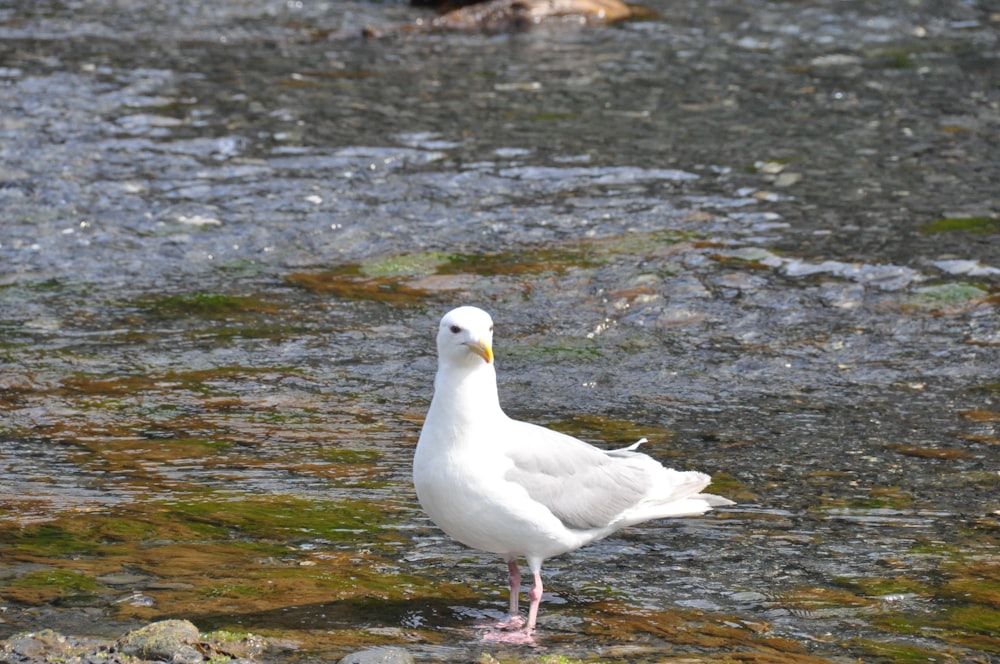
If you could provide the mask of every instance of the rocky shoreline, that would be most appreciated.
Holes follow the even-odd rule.
[[[7,664],[32,664],[43,662],[66,664],[141,664],[145,662],[169,662],[173,664],[250,664],[275,657],[276,651],[287,649],[284,645],[257,635],[221,631],[204,634],[188,620],[164,620],[130,631],[116,640],[68,636],[50,629],[19,634],[0,642],[0,662]],[[339,660],[341,664],[413,664],[414,658],[405,649],[396,647],[378,647],[352,653]]]

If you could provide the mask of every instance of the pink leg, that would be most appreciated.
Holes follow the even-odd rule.
[[[540,575],[535,572],[535,585],[529,595],[531,602],[529,617],[531,621],[531,629],[525,627],[526,623],[519,613],[519,596],[522,577],[518,566],[515,560],[509,560],[508,564],[510,593],[510,617],[505,621],[495,625],[493,629],[483,635],[483,639],[488,642],[501,643],[517,645],[536,645],[531,634],[537,614],[541,594]]]
[[[489,631],[483,637],[485,641],[490,642],[517,645],[538,646],[532,636],[536,624],[539,606],[543,592],[543,587],[540,572],[533,572],[534,584],[529,594],[530,602],[529,614],[527,624],[518,616],[513,616],[505,623],[498,626],[504,631]],[[518,586],[521,573],[517,572]],[[512,590],[513,586],[513,572],[512,574]]]
[[[536,624],[540,603],[543,593],[543,587],[540,572],[533,572],[534,580],[533,586],[529,594],[530,602],[528,620],[525,629],[525,633],[529,635],[534,631]]]
[[[519,617],[519,596],[521,584],[521,575],[516,560],[508,561],[510,595],[509,602],[509,615],[512,620]]]

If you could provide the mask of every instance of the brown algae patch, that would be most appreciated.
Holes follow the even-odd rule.
[[[216,391],[227,383],[239,382],[249,377],[258,379],[277,378],[290,374],[297,374],[298,370],[290,368],[235,366],[222,366],[206,369],[195,369],[183,371],[170,371],[159,373],[105,376],[80,373],[64,379],[61,384],[66,392],[89,395],[101,395],[114,396],[129,395],[139,391],[169,392],[174,394],[177,389],[201,394]]]
[[[286,282],[320,295],[326,295],[345,300],[374,301],[404,306],[408,304],[414,305],[422,301],[431,294],[430,290],[408,284],[409,279],[392,276],[369,277],[363,274],[357,265],[352,265],[319,272],[304,272],[285,275]]]
[[[839,613],[845,609],[851,611],[871,607],[875,601],[845,589],[817,587],[805,587],[794,589],[781,594],[776,600],[776,604],[804,615],[817,615],[830,612]]]
[[[887,448],[905,456],[927,459],[931,459],[947,461],[953,461],[973,458],[975,455],[968,451],[959,449],[922,447],[903,444],[894,444],[885,445]]]
[[[115,620],[150,620],[182,614],[214,628],[253,625],[267,631],[281,628],[280,614],[300,606],[303,618],[316,612],[306,628],[286,625],[302,632],[294,637],[310,642],[310,630],[319,630],[333,648],[340,630],[357,630],[358,614],[349,608],[371,604],[370,614],[382,612],[390,616],[408,606],[407,612],[417,612],[422,602],[442,598],[470,600],[468,588],[405,573],[388,553],[397,550],[399,536],[390,526],[398,508],[371,501],[315,501],[292,497],[189,496],[173,501],[134,505],[101,514],[66,515],[44,524],[21,526],[0,523],[0,535],[7,544],[4,560],[8,576],[4,593],[7,600],[34,607],[55,602],[107,607]],[[324,612],[335,612],[341,607],[340,624],[327,621]],[[388,616],[382,624],[373,614],[372,624],[393,625]]]
[[[667,249],[683,242],[687,237],[676,232],[658,231],[611,238],[599,238],[492,252],[468,254],[437,252],[398,255],[362,263],[353,263],[315,272],[299,272],[285,275],[286,282],[315,293],[328,295],[347,300],[371,300],[403,306],[421,304],[429,297],[443,292],[465,290],[481,279],[509,278],[515,280],[530,276],[563,274],[571,270],[590,269],[606,264],[613,256],[628,255],[637,260],[642,256],[663,256]]]
[[[907,569],[916,564],[925,571],[910,571],[890,577],[841,579],[837,582],[850,602],[864,608],[864,601],[872,602],[867,608],[871,625],[882,632],[885,637],[875,640],[870,638],[858,639],[854,645],[871,655],[889,656],[893,653],[901,657],[908,652],[925,660],[927,652],[941,661],[977,661],[975,653],[1000,654],[1000,558],[996,550],[996,522],[968,524],[962,542],[954,545],[935,540],[915,542],[906,559],[885,561],[900,569]]]
[[[743,620],[733,617],[682,610],[657,611],[632,607],[613,600],[608,600],[590,605],[594,612],[584,631],[589,636],[618,643],[644,638],[650,635],[663,639],[669,644],[670,653],[680,657],[686,652],[697,653],[699,662],[734,662],[804,664],[827,664],[829,660],[809,655],[805,646],[797,641],[773,635],[767,623]]]
[[[1000,422],[1000,412],[984,409],[971,409],[957,412],[961,417],[971,422]]]

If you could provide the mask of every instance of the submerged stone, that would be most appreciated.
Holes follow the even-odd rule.
[[[370,649],[359,651],[346,656],[340,660],[340,664],[413,664],[415,661],[412,655],[405,649],[398,647],[379,647]]]

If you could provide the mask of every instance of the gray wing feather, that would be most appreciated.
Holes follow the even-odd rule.
[[[652,460],[644,454],[623,450],[606,452],[569,436],[540,427],[522,423],[531,428],[523,438],[533,440],[532,446],[517,446],[509,454],[514,466],[506,473],[505,478],[522,486],[532,499],[544,505],[569,528],[580,530],[603,528],[615,522],[621,514],[644,499],[652,487],[652,477],[644,466]]]

